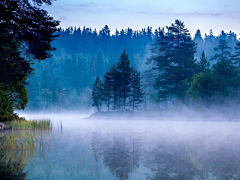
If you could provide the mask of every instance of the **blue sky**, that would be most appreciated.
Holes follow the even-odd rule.
[[[179,19],[183,21],[191,34],[195,34],[196,30],[200,29],[203,35],[213,29],[214,34],[218,35],[221,30],[225,30],[227,32],[230,30],[234,31],[239,37],[240,29],[240,0],[118,0],[120,1],[112,0],[58,0],[50,6],[43,6],[54,18],[61,21],[61,26],[65,28],[71,26],[83,27],[84,26],[94,28],[100,30],[106,23],[114,33],[116,28],[120,29],[130,27],[133,29],[140,29],[149,26],[156,28],[170,25],[175,19]]]

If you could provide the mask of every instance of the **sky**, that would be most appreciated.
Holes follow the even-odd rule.
[[[210,29],[212,29],[214,34],[218,35],[222,29],[226,32],[233,31],[240,37],[240,0],[57,0],[50,6],[43,5],[43,8],[47,10],[51,16],[52,16],[56,19],[61,21],[61,27],[65,28],[71,26],[96,28],[98,30],[102,29],[107,24],[110,28],[112,33],[114,33],[116,28],[121,29],[125,29],[129,27],[135,30],[139,30],[148,26],[152,27],[154,29],[161,27],[169,26],[177,19],[182,20],[192,35],[194,35],[197,29],[200,29],[203,36],[206,32],[208,34]]]

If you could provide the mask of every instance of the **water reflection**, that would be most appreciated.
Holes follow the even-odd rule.
[[[3,133],[3,135],[0,139],[0,178],[3,179],[26,179],[27,175],[27,173],[24,169],[28,162],[32,160],[34,158],[39,154],[40,156],[44,154],[45,148],[45,141],[46,137],[50,134],[46,131],[44,131],[44,133],[40,131],[13,131],[11,132],[7,132]]]
[[[155,132],[138,131],[138,134],[133,130],[128,129],[128,131],[124,130],[116,132],[115,130],[111,131],[102,131],[98,130],[92,133],[92,152],[96,161],[100,161],[109,169],[113,176],[120,180],[124,180],[129,179],[129,175],[135,171],[138,173],[139,166],[144,166],[144,178],[141,179],[156,180],[168,179],[173,180],[188,180],[197,179],[201,180],[212,179],[222,180],[233,179],[240,179],[240,150],[239,133],[235,134],[210,134],[211,130],[206,130],[209,132],[203,132],[197,135],[192,131],[181,136],[180,134],[163,133],[159,131]]]
[[[142,143],[137,133],[133,132],[129,133],[123,133],[115,134],[117,133],[112,134],[108,133],[107,134],[103,134],[100,132],[95,132],[93,133],[92,142],[92,148],[93,154],[97,162],[102,156],[102,160],[103,164],[109,168],[110,172],[118,178],[122,180],[124,180],[128,179],[128,177],[129,173],[138,168],[140,160],[142,147]]]
[[[229,180],[240,179],[240,123],[203,122],[139,121],[131,121],[117,120],[113,121],[93,120],[84,120],[68,117],[64,120],[57,117],[57,122],[62,121],[63,131],[56,126],[54,131],[48,132],[35,132],[34,135],[37,146],[32,156],[30,152],[16,156],[23,158],[18,161],[15,156],[12,157],[8,155],[3,158],[5,154],[0,154],[1,158],[0,167],[0,179],[2,179],[11,168],[15,167],[14,171],[10,172],[11,177],[20,177],[20,179],[64,179],[118,180],[160,180],[164,179],[177,180],[203,180],[210,179]]]

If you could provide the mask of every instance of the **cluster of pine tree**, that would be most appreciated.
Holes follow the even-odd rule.
[[[231,47],[228,46],[228,42],[224,39],[219,39],[217,47],[213,48],[215,54],[209,59],[214,62],[211,67],[204,52],[201,53],[200,61],[196,61],[194,54],[197,52],[197,45],[191,37],[183,22],[176,20],[175,23],[168,27],[166,27],[166,32],[163,28],[159,33],[159,37],[154,42],[152,51],[153,55],[148,59],[147,64],[149,64],[151,68],[145,72],[145,79],[147,86],[152,86],[155,90],[151,93],[155,95],[155,99],[159,102],[165,102],[165,106],[168,104],[178,104],[192,105],[192,102],[197,102],[197,104],[209,105],[215,103],[217,104],[229,102],[233,100],[237,100],[239,104],[239,88],[240,83],[239,79],[240,75],[240,68],[239,64],[240,56],[240,42],[237,43],[233,53],[231,53]],[[151,92],[147,94],[150,96]]]
[[[132,109],[132,111],[140,107],[143,101],[143,94],[142,87],[140,79],[140,72],[136,71],[134,68],[130,67],[130,62],[128,56],[125,51],[122,54],[118,63],[113,65],[109,72],[105,73],[103,83],[98,76],[96,80],[93,87],[92,96],[93,103],[92,105],[96,107],[98,112],[104,102],[107,106],[108,111],[113,110],[113,111],[120,110],[126,111]]]

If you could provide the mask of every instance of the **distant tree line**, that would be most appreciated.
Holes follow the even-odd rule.
[[[133,111],[140,107],[143,101],[143,96],[144,94],[142,89],[142,85],[140,79],[140,72],[136,71],[134,68],[130,67],[130,62],[128,56],[124,50],[117,65],[114,64],[111,68],[104,76],[103,83],[98,75],[93,86],[92,95],[93,104],[91,105],[96,107],[99,112],[103,102],[105,103],[108,111],[113,110],[113,111],[120,110],[126,111],[131,109]]]
[[[29,97],[28,109],[32,109],[41,110],[53,108],[70,109],[74,108],[79,109],[84,107],[88,108],[92,106],[91,97],[91,93],[94,82],[98,76],[103,80],[106,72],[110,70],[114,63],[117,64],[120,55],[125,48],[130,61],[130,66],[141,72],[145,94],[143,100],[143,109],[153,109],[170,103],[169,98],[173,102],[174,97],[163,97],[159,99],[158,92],[158,84],[155,85],[155,81],[157,70],[150,70],[157,68],[154,64],[147,60],[148,66],[146,66],[146,60],[156,55],[158,46],[157,42],[163,37],[162,33],[167,34],[166,29],[159,28],[154,30],[150,27],[140,30],[135,31],[130,28],[117,30],[112,34],[107,24],[98,32],[94,29],[86,27],[80,28],[74,27],[70,27],[66,29],[61,29],[59,33],[61,35],[52,44],[58,49],[53,52],[53,56],[46,61],[32,66],[35,70],[28,80],[29,86],[27,86]],[[192,40],[195,44],[196,48],[192,47],[196,52],[192,54],[193,58],[189,63],[194,61],[194,69],[191,69],[191,64],[187,65],[189,69],[187,73],[182,75],[181,79],[190,86],[193,76],[199,72],[196,70],[195,65],[199,63],[203,50],[207,58],[210,70],[214,64],[217,63],[217,59],[210,60],[215,53],[213,48],[218,46],[219,40],[224,40],[228,42],[229,50],[231,54],[235,54],[235,46],[238,41],[234,32],[227,33],[223,31],[216,37],[211,30],[209,34],[202,35],[199,29],[196,33]],[[175,88],[179,89],[178,93],[172,89],[172,93],[179,94],[177,96],[186,104],[190,104],[196,101],[190,100],[195,98],[190,97],[191,91],[186,96],[186,91],[190,88],[182,85],[175,79]],[[170,67],[176,71],[184,69],[185,65],[178,67]],[[175,61],[173,56],[172,61],[176,62],[177,52],[175,48]],[[162,94],[167,90],[161,90]],[[188,80],[184,80],[186,76]],[[185,53],[186,56],[191,57]]]

